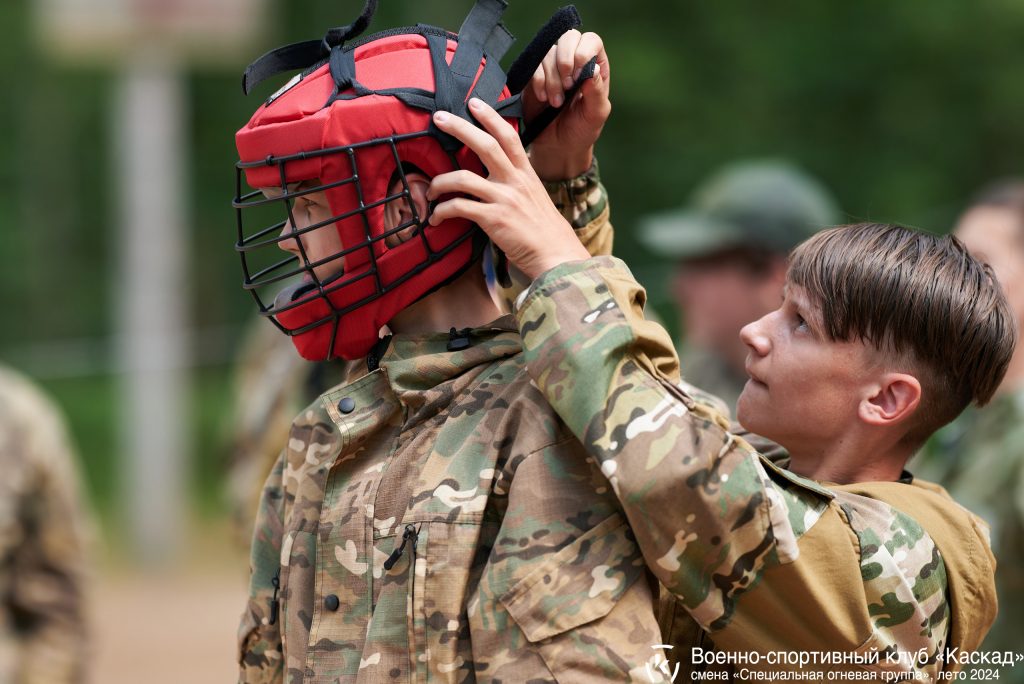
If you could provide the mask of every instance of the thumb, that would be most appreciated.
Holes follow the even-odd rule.
[[[584,83],[580,90],[581,96],[575,105],[581,107],[581,114],[585,120],[601,125],[606,121],[610,113],[611,105],[608,95],[608,82],[602,75],[599,69]]]

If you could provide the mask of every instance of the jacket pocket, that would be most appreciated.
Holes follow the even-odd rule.
[[[620,514],[613,514],[539,565],[501,597],[501,602],[530,642],[537,647],[549,670],[559,682],[644,679],[653,646],[662,643],[656,617],[656,606],[643,560],[630,529]]]
[[[238,632],[238,646],[237,655],[240,671],[240,680],[248,683],[271,682],[280,676],[282,669],[282,651],[278,624],[270,624],[263,616],[262,606],[257,607],[251,599],[242,616]]]

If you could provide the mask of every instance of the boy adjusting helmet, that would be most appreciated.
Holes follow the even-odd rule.
[[[430,227],[422,205],[414,201],[415,183],[457,169],[485,172],[477,154],[432,125],[432,113],[441,109],[471,121],[465,102],[472,96],[488,102],[519,130],[520,92],[556,37],[580,22],[574,7],[559,9],[506,74],[498,63],[514,39],[500,22],[505,0],[478,0],[457,35],[428,25],[389,30],[346,45],[369,25],[377,2],[369,0],[359,18],[349,26],[329,30],[323,39],[277,48],[248,67],[242,85],[246,92],[262,80],[283,71],[306,69],[267,100],[235,135],[239,156],[235,202],[245,289],[253,294],[261,312],[292,338],[301,356],[313,360],[363,357],[378,340],[378,332],[396,313],[458,277],[479,257],[487,238],[466,219],[454,218]],[[243,193],[243,179],[254,190]],[[248,218],[263,212],[263,221]],[[404,210],[387,212],[398,203]]]

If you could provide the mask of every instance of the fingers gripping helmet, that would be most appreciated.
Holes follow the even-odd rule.
[[[324,39],[286,46],[266,54],[247,68],[242,87],[246,92],[259,81],[286,70],[306,69],[268,99],[236,135],[238,157],[235,201],[245,288],[254,295],[261,312],[291,337],[302,356],[313,361],[338,356],[350,359],[363,357],[377,341],[379,329],[405,307],[455,279],[475,261],[486,241],[481,231],[464,219],[451,219],[431,227],[412,200],[409,178],[412,168],[430,177],[456,169],[485,171],[475,153],[432,126],[432,112],[441,109],[470,120],[466,105],[470,96],[486,100],[518,128],[520,112],[519,93],[557,36],[580,22],[571,6],[556,13],[505,75],[498,62],[514,40],[500,22],[505,0],[478,0],[457,35],[426,25],[388,31],[345,45],[368,26],[377,2],[369,0],[356,23],[329,31]],[[296,222],[302,198],[315,194],[329,205],[329,216]],[[410,219],[387,227],[384,207],[392,202],[406,203]],[[310,247],[313,230],[337,233],[326,255]],[[277,210],[253,229],[249,215]],[[280,248],[286,240],[293,254],[286,258]]]

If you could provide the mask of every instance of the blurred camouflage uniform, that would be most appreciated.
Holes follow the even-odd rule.
[[[253,541],[249,606],[239,627],[241,682],[413,681],[602,681],[642,677],[659,637],[654,596],[640,552],[605,480],[557,418],[524,371],[519,335],[510,315],[487,326],[454,334],[398,335],[373,350],[380,366],[353,383],[330,390],[295,420],[284,452],[267,481]],[[582,192],[562,211],[580,221],[608,223],[604,193]],[[595,225],[584,230],[610,231],[610,226]]]
[[[343,381],[350,370],[357,365],[340,360],[325,362],[309,362],[299,356],[288,336],[282,334],[275,326],[260,318],[246,332],[242,351],[236,364],[233,393],[234,405],[230,425],[230,460],[228,467],[227,484],[234,527],[238,540],[247,548],[251,539],[256,511],[264,483],[284,444],[292,421],[299,411],[330,387]]]
[[[783,261],[792,248],[822,228],[836,223],[840,216],[834,200],[822,184],[795,166],[781,160],[761,159],[736,162],[723,167],[695,189],[686,207],[646,216],[639,222],[638,239],[656,258],[672,260],[677,271],[700,263],[702,268],[723,268],[737,250],[745,250],[744,269],[755,279],[761,278],[758,264],[774,258]],[[730,363],[725,351],[716,345],[706,349],[683,339],[677,347],[687,381],[720,398],[733,407],[747,379],[740,359]],[[756,319],[768,311],[755,311],[741,325]],[[683,310],[686,304],[677,300],[677,306]],[[680,311],[685,321],[688,312]],[[744,306],[735,302],[730,307]]]
[[[945,647],[975,650],[995,616],[993,562],[983,522],[953,502],[939,487],[909,480],[836,485],[805,480],[758,455],[744,439],[728,432],[726,419],[678,389],[678,366],[665,330],[642,319],[645,294],[619,260],[601,258],[559,266],[537,280],[517,313],[530,375],[612,483],[649,567],[672,595],[663,605],[662,626],[666,640],[685,669],[692,645],[732,652],[849,652],[864,655],[892,650],[928,654],[918,670],[933,678],[944,665],[935,658]],[[824,667],[910,674],[914,665],[881,657],[876,665],[843,663]],[[790,669],[786,663],[761,663],[748,669]]]
[[[0,681],[21,684],[55,684],[84,681],[88,643],[84,602],[85,565],[83,535],[83,510],[74,460],[62,421],[54,406],[26,378],[0,367],[0,493],[0,583],[2,587],[4,624],[0,633]]]
[[[998,563],[995,576],[1000,602],[999,615],[985,643],[985,651],[1024,651],[1024,527],[1024,391],[995,398],[991,404],[981,409],[970,408],[955,421],[938,432],[926,446],[914,466],[916,475],[941,483],[958,502],[981,516],[991,526],[993,547]],[[1001,682],[1024,682],[1024,664],[1002,670]]]

